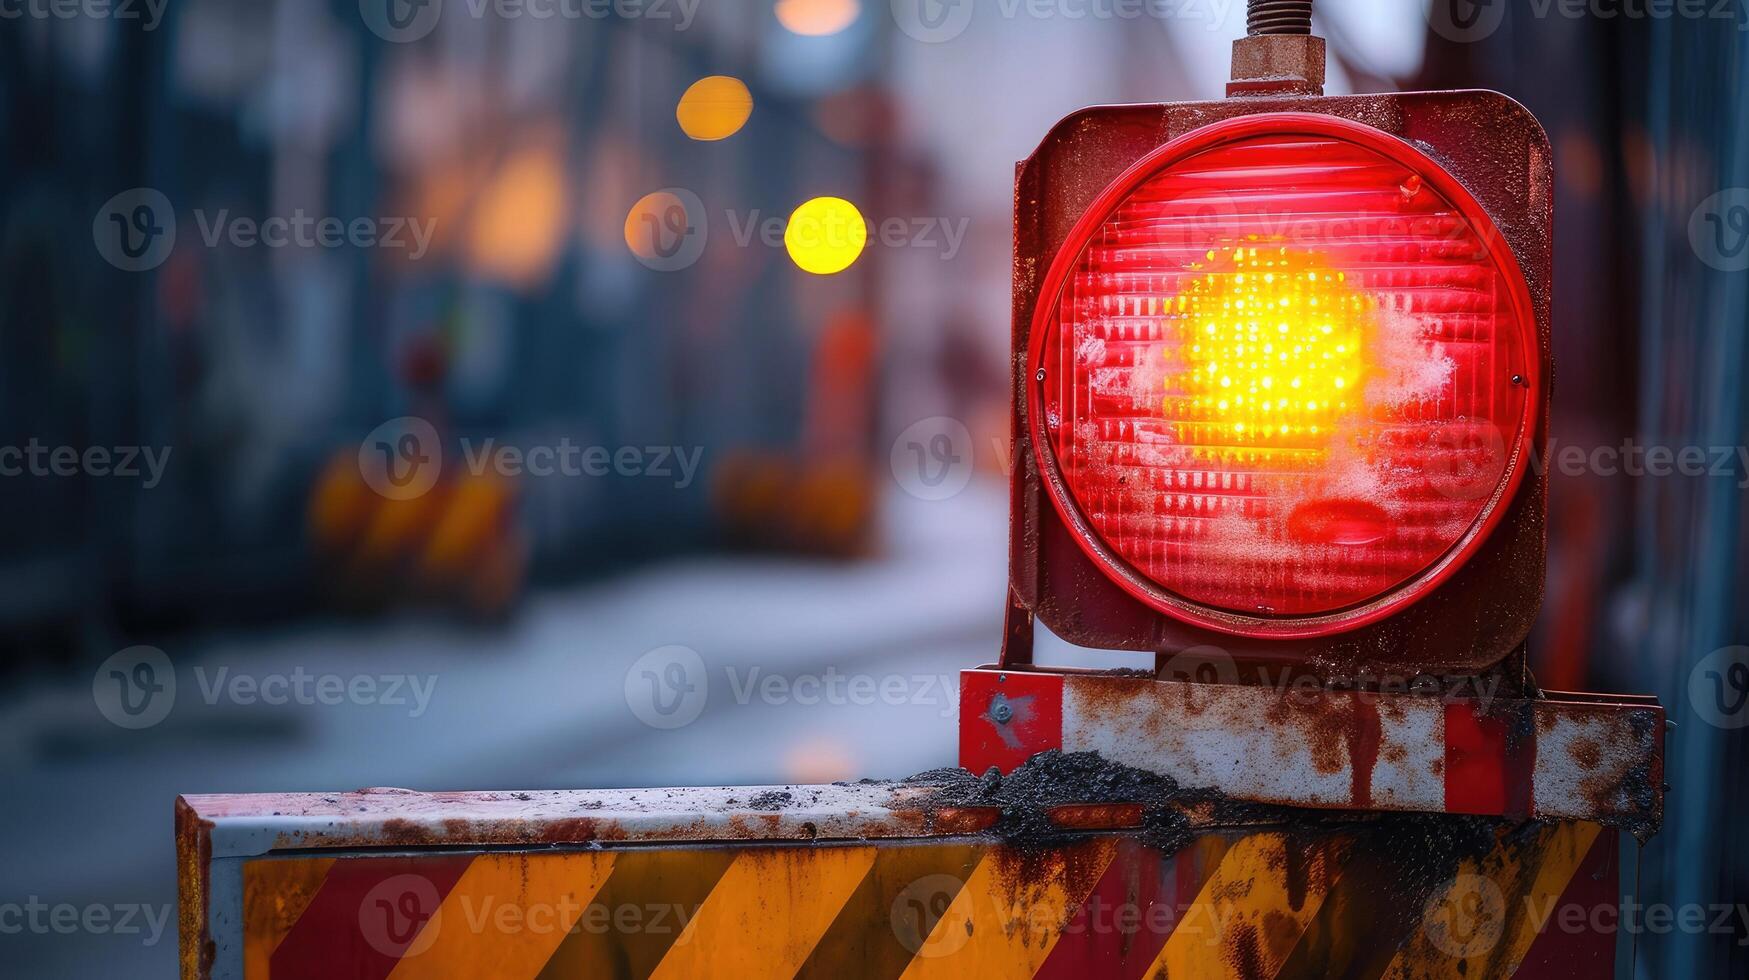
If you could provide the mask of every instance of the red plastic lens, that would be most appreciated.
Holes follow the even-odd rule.
[[[1419,595],[1468,556],[1518,478],[1535,378],[1534,320],[1523,278],[1486,216],[1462,187],[1411,146],[1356,123],[1297,114],[1246,117],[1190,135],[1155,153],[1107,190],[1077,226],[1047,280],[1034,327],[1032,421],[1036,443],[1048,446],[1059,478],[1046,480],[1065,518],[1094,557],[1140,598],[1183,619],[1237,631],[1331,631],[1359,624]]]

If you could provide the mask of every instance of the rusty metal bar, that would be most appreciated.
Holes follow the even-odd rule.
[[[1538,700],[1337,690],[1316,684],[1257,685],[1188,683],[1124,674],[987,667],[961,673],[961,765],[977,773],[993,766],[1007,772],[1042,751],[1093,752],[1120,764],[1170,777],[1181,786],[1253,802],[1329,809],[1466,814],[1547,820],[1594,820],[1644,837],[1655,831],[1662,819],[1664,711],[1654,700],[1551,693]]]

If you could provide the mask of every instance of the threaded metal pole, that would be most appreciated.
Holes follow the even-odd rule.
[[[1311,33],[1313,0],[1248,0],[1247,31],[1250,36],[1267,35],[1307,35]]]

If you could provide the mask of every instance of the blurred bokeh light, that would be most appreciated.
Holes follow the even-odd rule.
[[[861,255],[867,240],[867,227],[861,214],[852,202],[836,197],[818,197],[802,203],[790,216],[785,229],[784,244],[791,258],[800,269],[818,275],[831,275],[849,268]]]
[[[739,131],[747,121],[753,109],[752,96],[744,82],[731,76],[713,75],[701,79],[687,88],[676,108],[677,119],[683,131],[694,140],[713,141],[725,139]]]

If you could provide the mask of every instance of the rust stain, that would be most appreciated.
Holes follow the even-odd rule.
[[[980,833],[993,828],[1000,816],[1000,809],[995,807],[944,807],[935,811],[931,821],[920,811],[901,814],[907,817],[916,817],[919,826],[927,826],[936,832],[955,835]]]
[[[1046,810],[1047,817],[1053,825],[1066,830],[1108,830],[1131,829],[1141,826],[1145,807],[1139,803],[1121,803],[1117,804],[1069,805],[1051,807]]]
[[[175,805],[175,835],[177,844],[179,955],[181,962],[181,975],[186,978],[210,978],[216,957],[216,947],[208,928],[207,911],[210,894],[211,842],[212,821],[201,818],[186,800],[179,797]]]
[[[544,843],[579,843],[597,840],[601,836],[599,822],[592,817],[572,817],[559,819],[541,827],[541,837]]]
[[[1569,748],[1569,754],[1580,767],[1589,771],[1597,769],[1602,760],[1602,748],[1595,739],[1581,739],[1574,742]]]
[[[1351,758],[1351,731],[1355,721],[1355,709],[1341,698],[1284,695],[1267,710],[1266,719],[1270,724],[1297,729],[1310,752],[1314,770],[1324,775],[1340,772]],[[1377,725],[1377,714],[1373,712],[1373,723]]]
[[[1090,839],[1046,850],[1021,847],[1001,846],[991,851],[992,883],[1000,890],[1005,906],[1012,907],[1025,902],[1047,884],[1059,885],[1067,895],[1084,896],[1091,892],[1109,864],[1113,853],[1109,839]]]
[[[380,839],[382,843],[397,845],[415,845],[434,843],[434,836],[431,830],[423,825],[404,818],[391,818],[382,823]]]
[[[1382,734],[1382,727],[1376,699],[1363,693],[1352,694],[1353,722],[1347,733],[1347,745],[1351,768],[1351,804],[1358,808],[1370,808],[1372,804],[1372,777],[1378,759]]]
[[[1260,940],[1255,927],[1251,922],[1240,922],[1231,930],[1227,941],[1226,960],[1232,967],[1236,976],[1248,980],[1267,980],[1260,948]]]

